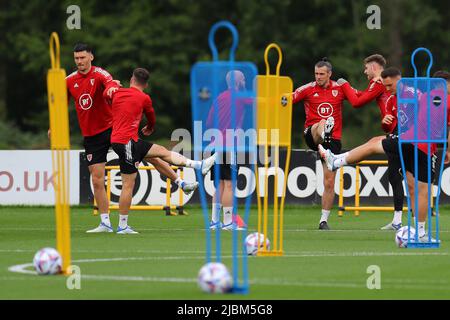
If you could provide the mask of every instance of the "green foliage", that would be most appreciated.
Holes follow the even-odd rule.
[[[175,128],[191,128],[189,75],[191,66],[197,61],[211,60],[207,38],[211,24],[223,19],[231,21],[239,29],[240,41],[236,59],[256,62],[260,73],[266,72],[263,57],[266,46],[272,42],[278,43],[284,52],[281,73],[292,78],[296,87],[313,80],[313,64],[326,55],[333,63],[333,78],[346,77],[356,89],[364,89],[368,82],[363,73],[362,60],[368,55],[378,52],[386,56],[389,64],[401,67],[404,75],[411,75],[410,54],[416,47],[423,46],[430,49],[434,56],[435,69],[448,69],[450,38],[448,34],[449,9],[447,1],[434,0],[430,1],[410,0],[376,1],[381,8],[381,30],[369,30],[366,26],[366,8],[374,2],[367,0],[334,1],[330,0],[298,1],[294,0],[244,0],[220,1],[194,0],[116,1],[112,4],[97,0],[60,1],[54,0],[0,2],[0,29],[8,31],[0,36],[0,119],[4,119],[19,131],[40,135],[45,134],[48,124],[45,76],[49,66],[48,43],[50,32],[57,31],[62,42],[61,61],[68,74],[75,69],[72,56],[73,45],[77,42],[87,42],[95,48],[95,64],[106,69],[126,86],[133,68],[140,66],[148,68],[151,73],[151,84],[148,92],[152,96],[157,116],[157,129],[154,140],[168,139]],[[355,111],[346,103],[344,110],[344,129],[343,144],[347,149],[381,133],[378,107],[373,103]],[[302,137],[304,118],[303,106],[299,104],[295,106],[293,122],[293,147],[305,147]],[[81,30],[69,30],[66,26],[66,7],[76,3],[81,9]],[[220,30],[215,40],[222,60],[228,57],[231,38],[228,32]],[[75,113],[71,105],[71,121],[72,145],[81,143],[81,139]],[[270,61],[273,69],[277,60],[276,54],[270,54]],[[32,148],[27,139],[20,148]],[[423,56],[417,63],[426,66]],[[3,148],[14,147],[3,142]]]

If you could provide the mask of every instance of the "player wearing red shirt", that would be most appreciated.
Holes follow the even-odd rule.
[[[234,122],[232,125],[232,95],[246,89],[246,81],[244,73],[239,70],[232,70],[226,73],[225,79],[227,86],[227,90],[223,91],[215,100],[209,111],[206,123],[207,129],[218,129],[222,137],[221,141],[213,139],[212,143],[217,150],[225,149],[234,143],[233,139],[227,139],[227,130],[235,128],[242,128],[243,123],[246,113],[246,109],[253,105],[253,99],[245,98],[235,98],[234,103]],[[212,198],[212,217],[210,223],[210,229],[237,230],[244,230],[246,226],[242,219],[236,214],[233,222],[233,199],[232,166],[230,162],[236,157],[232,157],[232,152],[223,152],[217,174],[214,168],[211,172],[211,179],[214,184],[217,175],[218,184],[215,192]],[[220,222],[220,211],[223,207],[223,223]],[[236,164],[235,170],[239,171]],[[227,160],[227,154],[229,159]]]
[[[345,97],[341,87],[336,82],[331,80],[332,66],[325,57],[324,59],[315,64],[315,81],[298,88],[293,94],[293,104],[303,100],[304,104],[306,117],[304,133],[304,137],[307,144],[310,149],[317,151],[319,143],[323,143],[326,148],[330,149],[335,153],[339,153],[341,149],[342,123],[342,108]],[[324,191],[322,197],[322,214],[319,225],[319,229],[324,230],[330,229],[327,222],[334,201],[335,191],[334,193],[335,177],[336,173],[327,169],[327,165],[323,164],[324,180]]]
[[[66,79],[66,83],[68,91],[68,98],[73,97],[81,131],[84,137],[83,143],[90,173],[92,177],[94,197],[96,201],[101,220],[100,224],[97,228],[87,231],[88,233],[109,232],[113,232],[109,216],[109,203],[105,189],[105,166],[107,158],[107,154],[111,145],[111,138],[113,114],[110,106],[104,98],[108,96],[121,84],[117,80],[113,80],[110,74],[101,68],[92,66],[92,62],[94,58],[92,50],[88,45],[80,43],[74,47],[74,60],[78,70],[70,74]],[[163,161],[157,158],[149,160],[157,170],[176,182],[177,177],[176,173]]]
[[[142,113],[145,113],[147,120],[147,125],[143,127],[142,133],[147,136],[151,134],[154,130],[155,124],[155,116],[151,98],[142,91],[147,87],[147,82],[149,78],[149,72],[142,68],[137,68],[133,72],[130,82],[130,88],[115,88],[111,94],[113,117],[113,128],[111,138],[112,147],[119,157],[119,162],[122,179],[122,188],[119,200],[119,225],[117,231],[118,234],[134,234],[138,233],[128,226],[128,214],[132,199],[133,190],[139,164],[144,159],[148,159],[159,158],[168,163],[179,166],[183,166],[200,169],[204,175],[211,169],[215,162],[216,156],[214,155],[202,161],[195,161],[188,159],[180,154],[172,152],[161,146],[147,142],[138,138],[139,123],[142,117]],[[198,182],[188,184],[183,182],[182,189],[191,192],[197,188]]]
[[[112,232],[109,217],[109,204],[104,185],[105,167],[107,155],[110,145],[110,138],[112,122],[112,115],[111,108],[107,104],[103,97],[103,92],[111,92],[112,88],[117,85],[110,74],[106,71],[98,67],[91,65],[94,58],[91,48],[85,44],[80,43],[75,45],[74,50],[74,60],[78,70],[67,76],[66,81],[68,96],[74,99],[79,125],[84,138],[83,143],[88,164],[89,171],[92,177],[93,191],[101,219],[100,226],[86,232]]]
[[[364,73],[369,81],[368,87],[363,91],[354,90],[345,79],[338,79],[338,84],[341,84],[343,92],[353,107],[358,108],[363,106],[374,100],[377,102],[381,115],[381,125],[383,130],[388,134],[396,134],[397,128],[397,111],[389,113],[387,102],[391,98],[391,103],[396,100],[387,90],[381,80],[374,79],[381,79],[381,74],[386,64],[385,58],[379,54],[373,54],[364,59]],[[392,222],[382,227],[381,230],[398,230],[402,224],[402,214],[404,199],[403,178],[401,174],[401,165],[398,153],[388,154],[388,179],[393,191],[394,213]]]
[[[444,71],[440,70],[440,71],[435,72],[433,76],[435,78],[442,78],[446,80],[447,86],[447,118],[449,128],[450,126],[450,74],[448,71]],[[447,147],[447,151],[445,157],[445,164],[450,163],[450,149],[448,148],[450,144],[450,138],[449,138]]]
[[[385,114],[385,104],[390,95],[387,91],[381,80],[375,80],[380,79],[381,73],[384,69],[386,62],[385,58],[379,54],[374,54],[364,59],[364,73],[369,81],[368,87],[363,91],[354,90],[346,80],[341,78],[337,81],[342,87],[342,89],[347,99],[353,107],[358,108],[367,104],[374,100],[376,100],[380,110],[381,116],[383,118]]]
[[[412,205],[412,211],[416,213],[414,197],[414,188],[415,180],[414,176],[417,176],[418,182],[418,200],[419,207],[417,209],[419,220],[419,241],[428,241],[428,236],[426,236],[425,225],[428,207],[428,157],[426,153],[418,149],[418,173],[414,172],[414,145],[406,142],[402,145],[402,151],[405,165],[407,182]],[[343,154],[335,155],[329,150],[325,149],[319,145],[319,152],[321,156],[326,162],[329,169],[334,170],[347,164],[354,164],[364,159],[373,154],[380,154],[384,153],[389,154],[399,153],[398,139],[394,134],[387,137],[381,136],[373,138],[363,145]],[[396,96],[397,92],[397,83],[401,78],[401,74],[399,70],[395,68],[388,68],[382,72],[383,83],[388,91],[395,96],[389,100],[389,110],[396,113],[397,105]],[[431,166],[431,183],[434,179],[435,169],[435,154],[432,154]],[[447,116],[447,122],[450,122],[450,116]],[[431,148],[432,153],[436,148]],[[450,131],[448,138],[450,142]],[[448,158],[448,150],[446,156]],[[449,108],[447,103],[447,109]]]
[[[79,124],[83,137],[92,137],[111,128],[112,122],[112,114],[111,109],[103,97],[103,92],[111,87],[116,85],[111,75],[104,69],[91,65],[91,67],[84,72],[78,70],[66,77],[66,83],[68,92],[68,96],[74,98],[75,107],[77,114]],[[90,160],[90,163],[95,161]]]
[[[131,87],[129,88],[122,88],[114,93],[114,111],[113,132],[111,138],[111,142],[114,143],[127,144],[130,140],[137,141],[138,139],[138,130],[143,111],[147,119],[147,126],[149,130],[153,131],[155,124],[155,113],[152,105],[152,101],[150,97],[135,87]],[[135,106],[135,108],[131,108],[131,106]]]

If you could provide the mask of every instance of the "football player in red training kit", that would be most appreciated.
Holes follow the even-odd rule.
[[[152,105],[151,97],[143,92],[147,85],[149,77],[149,73],[146,69],[140,68],[136,68],[133,72],[130,82],[130,88],[115,88],[111,96],[113,116],[113,125],[111,139],[112,148],[119,155],[119,162],[122,179],[122,189],[119,201],[119,226],[117,230],[117,234],[134,234],[138,233],[128,226],[128,214],[132,199],[132,194],[137,173],[137,167],[141,161],[157,157],[168,163],[179,166],[183,166],[202,170],[202,174],[206,174],[215,163],[216,154],[202,161],[196,161],[189,159],[178,153],[170,151],[160,145],[154,144],[138,138],[139,125],[143,112],[147,119],[147,125],[143,127],[141,131],[144,135],[148,136],[154,131],[155,121],[155,114]],[[197,184],[195,181],[195,188]]]
[[[425,230],[426,214],[428,207],[428,145],[425,143],[418,143],[418,172],[414,173],[414,145],[411,143],[403,143],[402,148],[407,178],[407,182],[413,211],[418,213],[419,226],[418,233],[420,242],[428,241],[428,237]],[[399,153],[398,137],[393,135],[374,137],[366,143],[348,152],[336,155],[319,145],[319,152],[321,156],[326,162],[329,170],[336,170],[344,165],[356,163],[365,159],[372,154],[382,154]],[[392,68],[388,68],[381,73],[384,86],[392,95],[388,100],[386,105],[387,113],[392,115],[392,121],[385,121],[386,126],[397,127],[397,92],[398,88],[397,84],[401,77],[400,69]],[[432,143],[430,147],[431,169],[431,183],[434,179],[437,145]],[[416,211],[414,197],[414,177],[417,176],[418,182],[418,207]],[[420,107],[419,124],[426,122],[426,107]],[[405,139],[412,139],[414,136],[414,125],[411,125],[409,130],[404,133]],[[413,99],[414,88],[403,87],[405,91],[402,95],[410,94]],[[427,94],[422,94],[419,99],[419,103],[423,106],[427,99]],[[418,134],[424,136],[425,125],[418,128]],[[450,123],[450,113],[447,113],[447,123]],[[445,155],[448,163],[448,151]],[[431,119],[431,121],[438,121],[441,119]],[[449,104],[447,104],[447,109],[449,112]],[[450,131],[447,139],[450,139]],[[438,77],[442,77],[438,72]]]
[[[209,111],[206,123],[206,127],[220,130],[222,139],[213,140],[212,145],[219,148],[220,151],[228,146],[230,151],[230,146],[235,143],[233,138],[227,138],[227,131],[233,127],[232,122],[232,114],[234,114],[235,122],[234,124],[235,128],[241,128],[246,114],[246,109],[251,108],[254,100],[249,98],[236,98],[234,102],[234,111],[232,111],[232,94],[246,89],[246,81],[244,73],[239,70],[231,70],[226,73],[225,79],[227,84],[227,89],[221,93],[213,103]],[[219,165],[219,169],[218,178],[219,184],[215,193],[212,199],[212,216],[210,224],[210,229],[237,230],[246,230],[246,224],[238,214],[233,215],[233,181],[232,183],[233,170],[236,170],[236,176],[238,176],[238,164],[236,160],[237,155],[229,151],[227,152],[220,152],[222,160]],[[214,169],[211,172],[211,179],[214,184],[216,173]],[[220,211],[223,206],[223,223],[220,222]],[[232,162],[235,162],[236,166],[233,169]],[[217,120],[217,127],[214,126]]]
[[[439,70],[434,73],[433,78],[442,78],[446,80],[447,86],[447,118],[449,119],[448,126],[450,126],[450,73],[447,71]],[[450,151],[449,147],[450,143],[449,139],[447,148],[447,152],[445,156],[445,162],[443,163],[450,163]]]
[[[387,135],[397,135],[397,126],[388,125],[393,122],[397,115],[388,114],[386,103],[389,97],[392,97],[383,84],[381,80],[381,74],[386,64],[386,60],[382,55],[374,54],[364,59],[364,72],[369,80],[369,84],[366,90],[362,91],[355,91],[345,79],[338,79],[337,82],[341,85],[345,95],[352,106],[358,108],[376,99],[376,101],[380,110],[382,122],[381,124],[382,128]],[[394,209],[394,216],[392,222],[382,227],[381,230],[398,230],[402,225],[402,214],[404,199],[403,179],[401,173],[401,166],[399,157],[397,153],[388,153],[388,179],[393,191]]]
[[[339,153],[341,149],[342,123],[342,107],[345,96],[340,85],[330,79],[332,74],[332,64],[325,58],[315,64],[315,81],[307,84],[295,90],[293,94],[293,104],[303,100],[306,116],[304,135],[305,141],[310,149],[318,152],[318,145],[321,143],[335,153]],[[324,189],[322,197],[322,213],[319,225],[319,229],[328,231],[329,227],[327,222],[334,201],[335,193],[334,189],[336,172],[328,170],[326,165],[323,163],[324,183]]]
[[[66,82],[68,93],[68,98],[73,97],[78,118],[79,125],[84,139],[83,143],[85,148],[85,152],[89,170],[92,177],[94,195],[100,214],[101,221],[99,227],[87,231],[88,233],[109,232],[113,232],[109,216],[109,204],[105,188],[105,166],[107,158],[107,154],[111,145],[110,141],[112,129],[112,121],[113,117],[111,107],[105,102],[104,93],[108,95],[119,85],[106,70],[92,65],[94,58],[91,48],[87,44],[80,43],[75,45],[74,50],[74,60],[78,70],[67,76]],[[157,158],[150,160],[157,170],[177,183],[181,187],[183,182],[170,167],[167,163]],[[183,190],[186,192],[191,192],[191,190]]]

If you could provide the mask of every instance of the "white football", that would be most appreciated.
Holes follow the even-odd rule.
[[[246,251],[248,255],[256,255],[258,251],[259,250],[263,250],[264,248],[264,242],[265,240],[267,250],[270,250],[270,243],[269,239],[264,236],[264,234],[259,234],[259,238],[258,236],[258,232],[253,232],[255,233],[252,233],[247,236],[245,241]]]
[[[407,248],[408,236],[408,226],[404,226],[402,227],[396,231],[395,238],[396,245],[400,248]],[[415,234],[416,232],[414,228],[412,226],[410,229],[410,238],[412,241],[415,237]]]
[[[230,274],[226,266],[219,262],[211,262],[204,265],[200,270],[198,276],[198,284],[202,291],[209,293],[225,293],[231,290],[232,286],[232,279]]]
[[[52,275],[60,273],[62,268],[62,259],[58,251],[52,248],[43,248],[36,253],[33,260],[33,264],[36,271],[39,275]]]

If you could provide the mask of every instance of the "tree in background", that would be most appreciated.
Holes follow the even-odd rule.
[[[367,14],[366,9],[373,2],[355,0],[340,2],[329,0],[298,1],[290,0],[254,0],[210,1],[202,0],[116,1],[112,4],[97,0],[66,1],[48,0],[28,1],[0,2],[0,29],[8,31],[0,33],[0,134],[2,138],[0,148],[49,148],[46,133],[48,126],[48,116],[46,94],[46,72],[49,66],[48,45],[49,34],[53,31],[59,32],[63,47],[61,53],[62,63],[68,74],[75,69],[72,57],[73,44],[80,41],[89,43],[94,47],[96,58],[94,63],[105,68],[126,86],[133,68],[140,66],[148,68],[151,73],[149,92],[153,99],[158,120],[154,139],[168,139],[175,128],[191,128],[189,76],[191,66],[197,61],[211,59],[207,38],[211,24],[226,18],[236,25],[240,34],[240,43],[236,55],[236,59],[256,62],[260,73],[265,73],[263,54],[266,46],[273,41],[281,46],[284,56],[282,74],[293,77],[295,87],[313,80],[313,65],[322,57],[327,56],[334,65],[334,79],[345,77],[357,88],[365,88],[367,81],[362,72],[362,59],[375,52],[387,56],[389,65],[401,67],[404,75],[411,75],[410,54],[416,47],[424,46],[432,50],[435,60],[435,68],[448,69],[450,39],[448,33],[449,11],[447,1],[394,0],[377,2],[381,9],[381,29],[369,30],[366,26]],[[354,111],[347,105],[344,109],[344,124],[343,141],[345,148],[349,148],[380,132],[378,108],[373,104]],[[305,147],[301,134],[304,120],[304,112],[301,104],[294,107],[293,130],[293,146]],[[66,29],[67,7],[76,3],[81,9],[81,30]],[[216,34],[221,58],[227,59],[231,36],[226,31]],[[71,105],[71,124],[72,146],[80,146],[81,139],[75,113]],[[9,132],[16,132],[23,140],[6,139]],[[277,58],[275,54],[270,58],[274,66]]]

